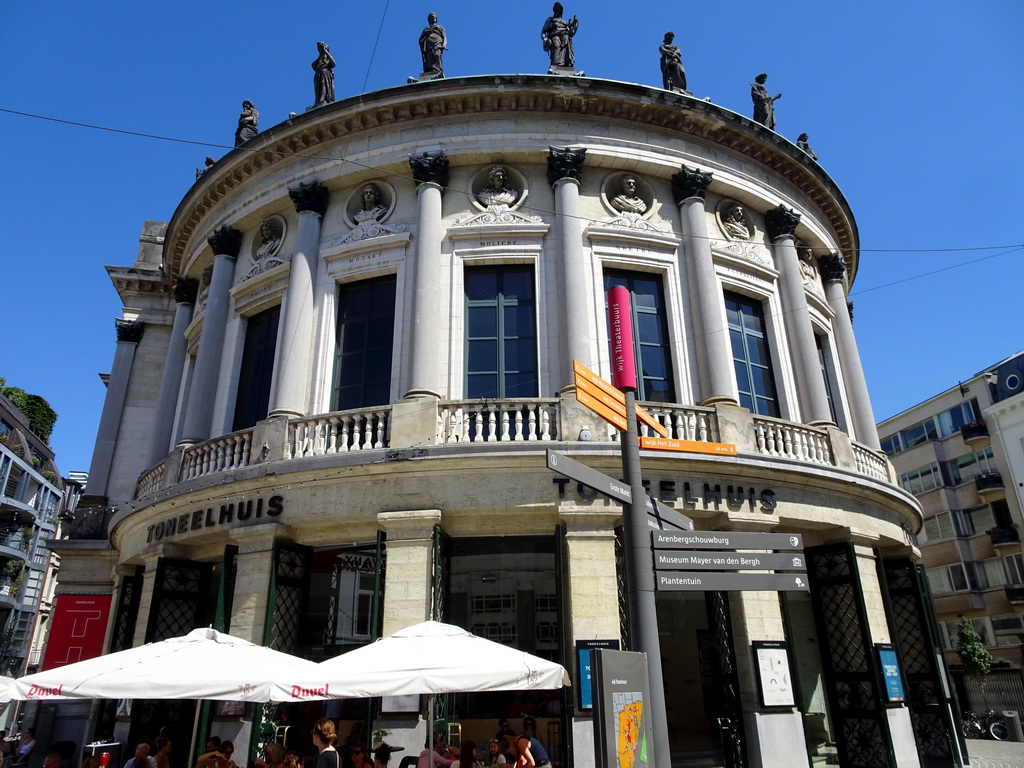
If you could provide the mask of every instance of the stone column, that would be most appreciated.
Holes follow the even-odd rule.
[[[795,230],[800,220],[800,214],[781,205],[765,214],[768,233],[772,243],[776,267],[779,271],[784,326],[793,361],[800,404],[800,418],[806,423],[813,425],[834,424],[830,411],[805,293],[794,236]]]
[[[841,254],[834,253],[819,259],[819,266],[825,286],[826,299],[833,312],[833,335],[842,372],[856,440],[876,450],[880,449],[875,419],[865,378],[853,330],[851,315],[843,285],[846,269],[845,261]]]
[[[738,396],[732,374],[733,365],[729,335],[723,312],[723,293],[715,270],[705,212],[705,192],[712,179],[712,173],[688,168],[683,164],[679,173],[672,176],[672,191],[679,209],[683,242],[683,258],[688,285],[700,387],[698,401],[702,406],[720,403],[739,405]]]
[[[377,514],[378,522],[387,534],[387,566],[384,591],[385,597],[382,635],[386,636],[406,626],[428,620],[431,612],[433,541],[433,528],[441,522],[441,511],[436,509],[381,512]]]
[[[749,746],[748,754],[752,768],[785,768],[806,763],[807,755],[804,734],[803,718],[797,706],[785,709],[761,706],[755,661],[750,651],[753,641],[787,641],[778,592],[744,591],[730,593],[729,600],[733,622],[733,644],[736,651],[735,659],[739,681],[745,731]]]
[[[152,467],[165,459],[171,449],[170,443],[179,390],[183,373],[186,351],[185,331],[192,319],[199,282],[192,278],[179,277],[173,288],[176,304],[175,314],[158,397],[152,432],[147,466]]]
[[[242,233],[226,224],[215,230],[207,239],[214,253],[214,263],[207,296],[207,301],[185,415],[181,444],[186,445],[202,442],[211,436],[213,410],[219,383],[222,356],[236,259],[241,245]]]
[[[88,498],[106,498],[110,471],[130,379],[132,366],[137,346],[143,335],[144,323],[140,320],[132,321],[117,319],[115,323],[117,341],[113,363],[108,383],[89,472]]]
[[[443,275],[441,255],[442,230],[441,223],[441,207],[442,193],[449,179],[449,162],[443,151],[434,155],[426,154],[410,158],[410,167],[417,186],[418,211],[413,270],[413,321],[411,339],[410,386],[404,397],[439,398],[438,385],[440,374],[443,328],[443,317],[446,311],[437,298],[442,295]]]
[[[274,560],[273,554],[275,538],[289,538],[289,531],[287,527],[278,523],[262,523],[255,525],[235,528],[231,532],[231,538],[239,547],[236,559],[236,574],[229,633],[259,645],[264,645],[267,611]]]
[[[578,640],[620,640],[618,581],[615,564],[615,522],[622,516],[617,504],[607,508],[592,505],[580,506],[564,500],[559,505],[559,517],[566,527],[566,541],[568,578],[565,583],[568,592],[566,621],[571,619],[571,632],[568,640],[569,648],[573,648]],[[594,717],[572,714],[571,725],[574,744],[593,744]],[[575,766],[594,765],[589,759],[580,754],[581,750],[576,755]],[[574,688],[578,683],[576,670],[570,670]]]
[[[313,335],[316,322],[314,315],[314,286],[320,258],[321,224],[328,205],[329,190],[317,180],[292,187],[288,191],[298,214],[296,244],[290,265],[289,283],[282,304],[277,346],[269,405],[269,416],[303,417],[306,413],[308,402],[308,385],[312,362]]]
[[[559,284],[564,301],[559,304],[562,335],[561,352],[561,369],[556,380],[563,383],[562,390],[573,387],[572,361],[577,360],[592,367],[592,332],[588,321],[590,306],[586,283],[587,265],[583,245],[583,220],[580,214],[579,193],[586,150],[551,146],[548,158],[548,179],[554,190],[559,274]]]

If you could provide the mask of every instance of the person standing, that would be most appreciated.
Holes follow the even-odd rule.
[[[172,745],[171,739],[166,737],[160,736],[155,740],[156,752],[154,756],[154,760],[158,768],[170,768],[169,755]]]
[[[313,744],[318,748],[318,754],[314,762],[314,768],[339,768],[338,754],[334,745],[337,740],[334,724],[331,720],[323,718],[317,721],[312,731]]]

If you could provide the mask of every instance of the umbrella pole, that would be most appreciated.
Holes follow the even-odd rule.
[[[433,725],[434,703],[434,694],[432,693],[428,695],[428,725],[430,760],[427,767],[433,768],[434,762],[433,753],[434,755],[434,736]]]
[[[203,704],[203,700],[196,700],[195,713],[192,735],[192,739],[189,754],[192,758],[190,759],[194,760],[196,755],[197,741],[199,736],[198,731],[201,711]]]

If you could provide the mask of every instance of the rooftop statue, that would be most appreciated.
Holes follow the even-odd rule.
[[[637,181],[635,176],[627,175],[621,179],[621,192],[611,200],[612,207],[623,213],[642,214],[646,212],[648,206],[646,202],[637,195]]]
[[[443,51],[447,50],[447,41],[445,28],[437,23],[438,17],[436,13],[430,13],[427,18],[428,26],[423,29],[419,39],[419,45],[422,57],[423,71],[419,80],[443,78],[444,74],[442,61]]]
[[[797,146],[814,160],[818,160],[818,156],[813,151],[808,143],[809,134],[805,132],[800,135],[797,140]]]
[[[553,7],[552,16],[547,19],[543,25],[541,35],[544,51],[549,54],[550,62],[549,74],[565,74],[565,70],[575,70],[575,63],[572,40],[577,31],[579,23],[575,15],[570,23],[563,19],[563,5],[557,1]]]
[[[325,42],[317,42],[318,56],[311,65],[314,72],[314,86],[315,100],[310,109],[333,103],[335,99],[334,69],[336,64],[329,47]]]
[[[774,102],[782,97],[781,93],[773,97],[769,95],[764,85],[767,79],[767,73],[761,73],[755,78],[755,83],[751,85],[751,95],[754,106],[754,120],[764,125],[771,130],[775,130],[775,123]]]
[[[477,198],[481,204],[488,207],[495,206],[509,206],[515,203],[519,195],[518,191],[509,183],[507,170],[502,165],[495,165],[490,170],[488,174],[487,186],[478,193]]]
[[[238,146],[258,134],[258,127],[259,114],[250,100],[246,100],[242,102],[242,111],[238,119],[238,123],[235,135],[235,146]]]
[[[663,88],[672,91],[692,95],[687,89],[686,76],[685,70],[681,62],[681,51],[679,47],[673,44],[674,38],[674,33],[670,31],[665,34],[663,43],[660,47],[661,60],[660,64],[663,78]]]

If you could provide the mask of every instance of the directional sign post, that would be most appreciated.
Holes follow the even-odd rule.
[[[627,484],[555,451],[548,449],[546,453],[548,468],[573,479],[608,497],[625,504],[632,503],[632,492]],[[683,531],[692,531],[694,527],[692,519],[659,501],[644,494],[647,508],[648,524],[653,528],[663,530],[667,528]]]

